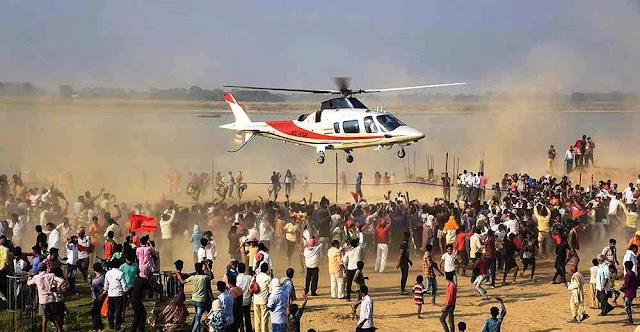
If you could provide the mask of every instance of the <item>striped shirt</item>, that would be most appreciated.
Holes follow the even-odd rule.
[[[414,304],[423,304],[424,302],[423,297],[424,291],[425,293],[424,285],[420,283],[416,283],[413,288],[414,294]]]

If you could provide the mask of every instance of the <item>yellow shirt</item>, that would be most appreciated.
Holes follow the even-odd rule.
[[[7,263],[8,255],[9,251],[8,248],[4,247],[5,246],[0,246],[0,270],[4,269],[6,267]]]
[[[249,247],[248,251],[249,259],[249,266],[253,266],[254,264],[254,260],[255,256],[258,251],[258,247],[256,246],[254,247]]]
[[[285,236],[286,240],[292,242],[296,242],[297,240],[297,234],[299,230],[299,226],[297,223],[293,223],[289,222],[284,227],[284,231],[286,232]]]
[[[342,263],[342,259],[340,250],[334,247],[333,247],[328,250],[329,268],[329,273],[331,274],[335,274],[339,273],[341,268],[340,267]]]

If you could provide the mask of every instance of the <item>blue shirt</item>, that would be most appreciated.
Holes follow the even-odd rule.
[[[267,307],[271,309],[271,320],[272,324],[286,324],[288,320],[286,311],[288,299],[288,294],[281,291],[277,291],[269,296]]]
[[[41,261],[39,256],[35,256],[33,260],[32,270],[33,274],[38,274],[39,272],[38,266]]]
[[[230,293],[228,289],[224,291],[226,292],[221,293],[218,297],[222,303],[223,312],[225,313],[226,318],[226,322],[228,326],[234,323],[233,308],[234,300]]]
[[[501,312],[498,318],[496,319],[490,318],[486,320],[484,326],[482,330],[482,332],[500,332],[501,330],[501,325],[506,314],[506,309],[504,305],[504,303],[502,303],[502,307]]]

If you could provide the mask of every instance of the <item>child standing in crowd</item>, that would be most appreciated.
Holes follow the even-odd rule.
[[[368,278],[363,274],[364,262],[362,261],[358,261],[357,264],[357,270],[354,276],[354,282],[358,285],[357,290],[358,288],[358,300],[362,300],[362,296],[359,290],[361,286],[366,285],[366,281]]]
[[[425,291],[423,283],[424,280],[422,275],[418,275],[416,278],[416,283],[413,288],[414,294],[414,302],[417,306],[417,313],[418,313],[417,317],[420,319],[422,318],[421,314],[422,308],[423,303],[424,305],[424,300],[423,296]]]

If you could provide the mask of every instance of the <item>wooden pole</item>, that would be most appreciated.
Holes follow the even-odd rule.
[[[446,152],[445,165],[445,173],[449,172],[448,171],[448,164],[449,154],[450,153]]]
[[[338,202],[338,180],[339,176],[338,171],[339,173],[338,166],[338,159],[337,152],[336,150],[335,157],[335,204],[339,203]]]
[[[580,171],[579,176],[579,186],[581,187],[582,174]]]
[[[215,188],[215,182],[216,176],[215,172],[216,168],[216,163],[212,158],[211,160],[211,177],[209,177],[211,184],[211,202],[212,200],[212,203],[215,198],[213,192]]]

